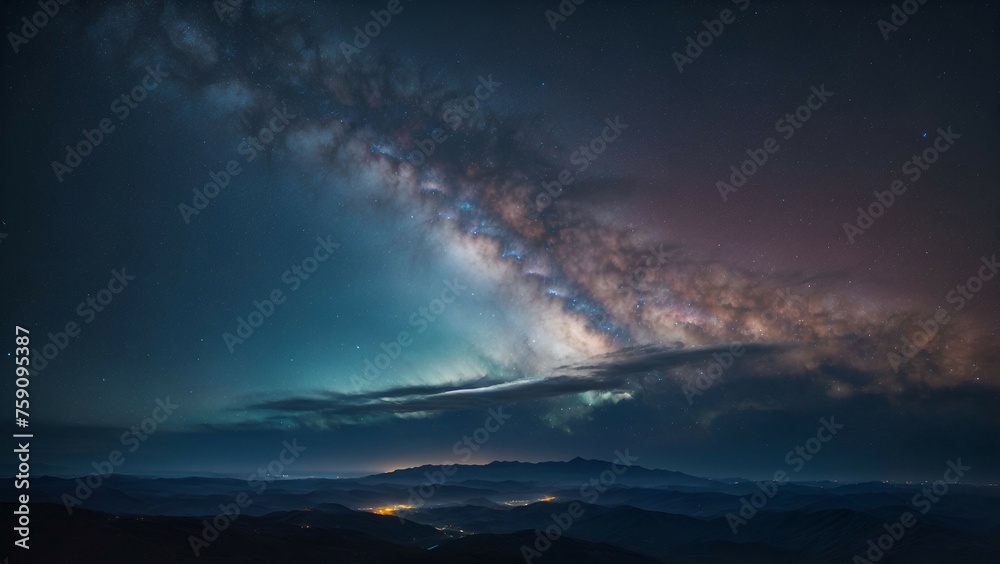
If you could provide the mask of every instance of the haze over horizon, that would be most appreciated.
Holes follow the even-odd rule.
[[[339,472],[334,470],[318,473],[308,473],[300,474],[294,471],[276,478],[280,480],[333,479],[348,480],[371,477],[398,472],[413,470],[433,470],[441,467],[442,463],[429,463],[363,471],[351,471]],[[805,477],[797,478],[793,482],[821,482],[825,481],[846,484],[872,482],[883,482],[903,484],[910,483],[929,483],[940,479],[940,475],[930,475],[923,479],[843,479],[832,477],[827,478],[817,477],[809,478]],[[167,473],[133,474],[118,473],[123,476],[166,478],[180,478],[191,477],[245,479],[247,475],[235,473],[211,473],[200,471],[187,471],[181,470]],[[492,464],[518,463],[533,464],[556,463],[568,463],[579,460],[604,463],[609,465],[614,461],[601,459],[589,459],[575,456],[573,459],[555,460],[497,460],[479,463],[457,464],[458,467],[469,466],[486,467]],[[767,475],[747,476],[736,474],[706,475],[690,475],[696,477],[725,482],[740,480],[749,482],[758,481],[768,481],[773,479],[773,473]],[[89,472],[47,473],[43,471],[38,475],[64,478],[77,478],[93,472],[92,468]],[[637,466],[652,470],[679,472],[675,469],[636,463]],[[997,486],[995,483],[967,480],[962,482],[971,486]]]

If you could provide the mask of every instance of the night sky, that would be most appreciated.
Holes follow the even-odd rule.
[[[611,459],[626,447],[643,465],[707,476],[761,478],[785,466],[784,454],[814,436],[821,417],[846,426],[795,478],[853,480],[935,480],[949,459],[962,458],[973,484],[1000,480],[998,340],[1000,227],[998,7],[979,3],[927,2],[891,31],[892,2],[584,2],[563,18],[551,3],[245,1],[219,13],[211,2],[70,2],[24,43],[9,38],[3,50],[3,150],[6,178],[0,199],[3,326],[32,330],[31,423],[35,472],[80,475],[115,448],[127,453],[122,474],[246,474],[271,459],[293,438],[307,448],[289,474],[335,476],[451,461]],[[452,448],[500,407],[510,418],[467,460]],[[121,437],[168,399],[178,406],[132,453],[122,448]],[[18,35],[38,3],[13,3],[2,8],[4,30]],[[13,373],[13,335],[4,350]],[[384,26],[371,11],[392,15]]]

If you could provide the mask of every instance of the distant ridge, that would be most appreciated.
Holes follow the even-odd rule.
[[[453,471],[446,481],[453,483],[465,481],[497,482],[518,481],[533,482],[542,485],[579,486],[602,478],[608,482],[613,475],[615,485],[651,487],[660,486],[713,487],[721,486],[723,482],[689,475],[681,472],[658,469],[649,469],[635,464],[628,466],[621,462],[576,457],[568,461],[522,462],[516,461],[496,461],[481,465],[461,464],[447,470]],[[428,481],[428,475],[436,475],[443,470],[440,465],[423,465],[360,478],[354,481],[365,484],[386,484],[417,485]]]

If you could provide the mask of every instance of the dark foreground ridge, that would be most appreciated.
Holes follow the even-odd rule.
[[[613,462],[577,459],[566,462],[527,463],[501,462],[477,466],[459,466],[440,484],[435,465],[352,479],[276,479],[258,492],[239,479],[109,477],[69,512],[62,496],[83,493],[76,479],[41,477],[32,482],[31,562],[63,562],[70,546],[76,562],[125,563],[196,562],[298,563],[321,562],[475,562],[588,563],[592,562],[747,563],[939,563],[959,557],[965,563],[996,562],[1000,549],[1000,493],[996,488],[954,484],[932,503],[926,495],[927,484],[792,482],[717,481],[670,471],[620,466],[621,473],[608,472]],[[6,485],[1,498],[4,512],[14,512],[14,490]]]

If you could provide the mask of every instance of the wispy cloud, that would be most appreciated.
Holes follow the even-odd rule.
[[[356,422],[357,418],[440,412],[550,399],[593,391],[627,391],[637,389],[636,377],[655,371],[663,371],[710,360],[713,354],[728,351],[730,344],[686,349],[674,344],[633,347],[588,359],[584,362],[557,367],[553,375],[504,380],[486,376],[475,380],[453,383],[394,387],[385,390],[351,394],[326,391],[309,396],[294,396],[251,404],[246,409],[263,417],[265,421],[293,421],[299,424]],[[746,351],[742,358],[772,355],[787,349],[787,345],[754,343],[743,345]]]

